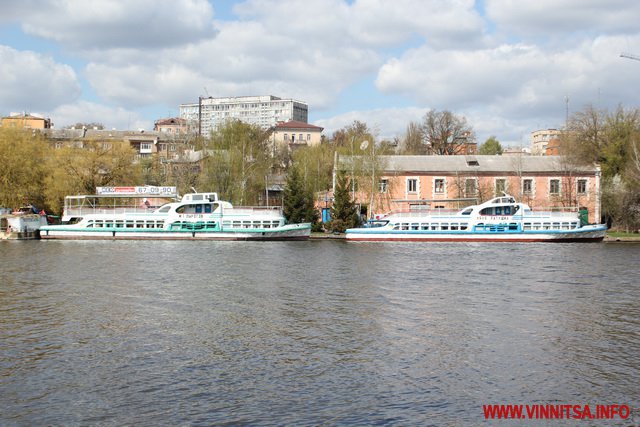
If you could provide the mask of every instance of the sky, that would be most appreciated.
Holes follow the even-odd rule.
[[[479,144],[494,135],[504,146],[529,146],[531,131],[564,126],[567,115],[583,110],[588,105],[611,111],[617,107],[636,108],[640,101],[640,61],[619,56],[624,52],[640,57],[640,2],[625,0],[251,0],[25,0],[3,3],[0,18],[0,116],[23,111],[50,117],[57,129],[80,122],[97,122],[119,130],[152,129],[156,119],[179,116],[179,104],[197,102],[199,96],[226,96],[271,95],[308,103],[310,123],[324,127],[325,136],[357,120],[367,123],[379,140],[403,137],[409,122],[420,122],[428,110],[448,111],[465,118],[474,130]]]

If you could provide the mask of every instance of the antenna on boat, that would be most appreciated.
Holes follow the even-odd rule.
[[[198,192],[193,186],[189,188],[191,188],[191,189],[194,193],[198,193]]]

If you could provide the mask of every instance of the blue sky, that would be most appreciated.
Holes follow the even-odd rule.
[[[567,96],[571,113],[592,104],[599,108],[637,107],[640,78],[640,62],[619,57],[622,51],[640,54],[640,3],[620,0],[539,0],[532,3],[512,0],[453,0],[449,1],[409,0],[131,0],[127,2],[100,0],[24,0],[3,5],[0,28],[0,114],[27,111],[51,117],[57,128],[79,122],[100,122],[114,129],[151,129],[156,119],[177,115],[179,103],[195,102],[200,95],[229,96],[269,94],[308,102],[311,122],[324,127],[327,135],[355,120],[365,121],[381,138],[402,138],[409,121],[420,121],[428,109],[449,110],[467,119],[481,143],[493,134],[505,145],[528,145],[532,130],[563,127]]]

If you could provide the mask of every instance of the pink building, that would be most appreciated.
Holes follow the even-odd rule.
[[[475,204],[506,193],[527,204],[534,210],[588,210],[589,222],[600,222],[601,211],[600,190],[600,167],[595,165],[587,167],[572,165],[562,156],[491,156],[469,155],[464,156],[379,156],[373,169],[367,159],[357,159],[352,167],[351,157],[341,157],[336,164],[349,175],[359,176],[354,193],[357,201],[369,213],[379,214],[395,210],[415,210],[429,207],[458,208],[471,204]],[[373,182],[376,187],[371,191]]]

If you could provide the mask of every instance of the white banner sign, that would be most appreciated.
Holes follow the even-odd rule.
[[[131,186],[129,187],[96,187],[96,193],[99,195],[137,195],[160,196],[176,196],[176,186]]]

